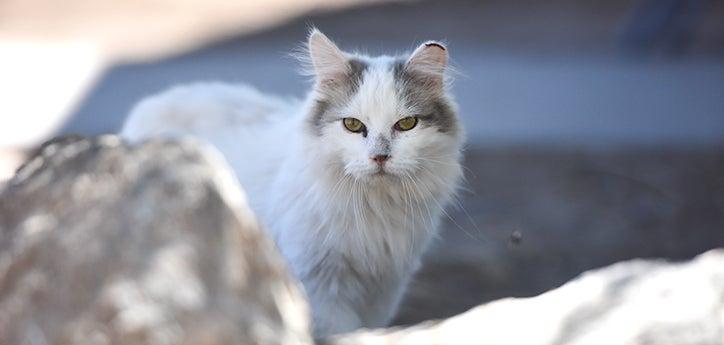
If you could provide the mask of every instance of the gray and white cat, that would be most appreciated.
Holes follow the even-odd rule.
[[[309,35],[307,61],[316,82],[306,101],[292,101],[262,94],[248,86],[210,83],[181,86],[143,100],[134,108],[121,134],[132,141],[158,136],[197,136],[215,145],[227,158],[247,192],[250,205],[267,227],[295,276],[302,282],[312,308],[315,335],[320,337],[365,327],[385,326],[396,311],[401,297],[431,238],[435,236],[438,223],[462,176],[460,163],[463,134],[446,81],[447,49],[438,42],[425,42],[409,55],[402,57],[371,57],[343,52],[322,33],[315,29]]]

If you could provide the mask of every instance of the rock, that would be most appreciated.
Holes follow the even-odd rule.
[[[153,141],[130,147],[111,135],[92,139],[73,137],[60,139],[43,146],[5,186],[0,195],[0,344],[312,344],[307,306],[298,284],[291,278],[273,244],[260,229],[232,173],[215,151],[194,141]],[[716,249],[685,263],[637,260],[624,262],[586,273],[571,282],[536,297],[493,301],[448,319],[425,322],[413,327],[360,331],[319,341],[327,345],[420,344],[607,344],[724,344],[724,249]]]
[[[308,310],[297,283],[289,276],[273,244],[261,231],[233,175],[216,152],[192,141],[151,141],[136,147],[128,146],[112,135],[93,139],[71,138],[48,144],[11,179],[0,193],[0,344],[311,344]]]
[[[408,344],[422,345],[431,344],[537,344],[541,345],[586,344],[655,344],[659,345],[708,344],[724,344],[724,249],[716,249],[701,255],[688,263],[636,260],[620,263],[601,269],[587,272],[563,286],[533,298],[503,299],[479,306],[467,312],[445,320],[426,322],[417,326],[384,330],[363,331],[330,339],[326,343],[335,345]]]

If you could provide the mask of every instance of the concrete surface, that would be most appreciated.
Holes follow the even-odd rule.
[[[145,64],[125,65],[114,68],[103,77],[61,132],[93,134],[118,130],[126,113],[136,100],[174,84],[202,80],[245,81],[257,86],[264,91],[302,97],[308,86],[296,72],[296,62],[288,56],[304,39],[308,25],[317,25],[344,47],[353,50],[360,48],[373,54],[403,52],[425,39],[442,39],[448,42],[454,65],[459,72],[455,89],[472,145],[543,144],[590,147],[604,147],[624,145],[724,145],[724,76],[724,56],[711,53],[705,47],[684,58],[653,57],[649,59],[633,59],[622,57],[617,47],[618,32],[625,23],[632,4],[626,1],[582,5],[560,0],[550,7],[522,1],[517,7],[496,1],[477,2],[457,0],[380,4],[301,18],[269,30],[216,43],[199,50],[173,58]],[[703,21],[724,17],[724,10],[717,7]],[[700,41],[723,39],[715,29],[713,34],[702,34]]]

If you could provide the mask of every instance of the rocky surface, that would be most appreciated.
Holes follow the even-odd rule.
[[[0,344],[310,344],[307,307],[297,286],[289,277],[272,243],[263,235],[248,208],[240,188],[219,156],[214,152],[192,142],[150,142],[138,147],[128,147],[111,135],[93,139],[67,138],[47,145],[10,180],[0,195]]]
[[[719,249],[701,255],[691,262],[676,264],[653,261],[635,260],[588,272],[559,288],[536,297],[516,299],[512,298],[495,301],[475,308],[465,313],[445,320],[429,322],[410,328],[360,332],[328,340],[329,344],[342,345],[369,345],[392,344],[402,345],[455,344],[536,344],[540,345],[613,344],[647,345],[724,344],[724,250]]]
[[[95,138],[65,137],[44,145],[0,191],[0,344],[312,344],[307,306],[297,283],[290,278],[271,241],[261,231],[229,169],[216,152],[193,141],[152,141],[131,148],[112,135]],[[672,263],[661,260],[634,260],[587,272],[567,284],[534,297],[499,299],[446,319],[427,321],[411,327],[361,331],[317,342],[331,345],[418,344],[724,344],[724,249],[715,249],[686,262]],[[516,277],[515,265],[498,260],[497,276],[452,238],[447,255],[436,249],[413,286],[401,316],[424,311],[408,320],[424,318],[426,310],[449,313],[489,292],[461,278],[488,279],[493,284]],[[522,226],[505,238],[511,250],[540,242]],[[718,224],[708,208],[693,204],[704,224]],[[605,196],[628,210],[627,197],[617,198],[620,189],[612,188]],[[566,185],[581,194],[588,184],[568,177]],[[627,175],[636,174],[630,163],[615,165]],[[544,261],[557,256],[550,248],[536,258]],[[550,199],[551,194],[531,188],[532,195]],[[596,254],[594,247],[580,246],[578,253]],[[529,183],[543,187],[544,173]],[[715,247],[720,237],[702,237]],[[682,239],[674,247],[692,251]],[[679,179],[669,172],[657,179]],[[648,201],[649,197],[632,199],[646,206]],[[717,157],[709,166],[714,171],[720,161]],[[498,202],[506,203],[505,194],[497,195]],[[448,267],[446,259],[455,260],[457,266]],[[611,162],[598,156],[597,165]],[[452,304],[450,309],[439,308],[442,303]],[[611,232],[630,229],[620,225]],[[581,210],[596,210],[584,203]],[[438,288],[421,293],[424,286]],[[635,222],[643,230],[647,223]],[[622,163],[617,155],[612,162]]]

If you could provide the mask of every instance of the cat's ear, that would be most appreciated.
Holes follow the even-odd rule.
[[[447,48],[439,42],[433,41],[429,41],[420,45],[410,56],[406,64],[406,67],[409,71],[418,73],[424,76],[429,81],[442,85],[447,64],[448,56]]]
[[[343,52],[329,38],[316,28],[310,31],[308,42],[308,51],[310,60],[316,77],[318,81],[334,80],[338,78],[343,77],[348,73],[350,68],[348,59]]]

